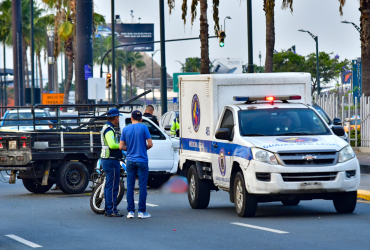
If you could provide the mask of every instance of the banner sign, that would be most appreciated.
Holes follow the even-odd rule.
[[[351,82],[352,72],[342,72],[342,84],[350,84]]]
[[[115,31],[118,35],[118,40],[120,44],[128,44],[148,42],[154,42],[154,24],[141,24],[135,23],[137,24],[127,23],[120,23],[115,25]],[[134,45],[121,48],[126,51],[145,51],[147,52],[154,51],[154,43],[148,43],[150,44]],[[107,24],[107,28],[111,29],[111,24]]]
[[[64,97],[64,93],[60,93],[48,94],[43,93],[42,96],[42,104],[45,105],[63,104]]]

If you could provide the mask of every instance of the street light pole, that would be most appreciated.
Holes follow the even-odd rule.
[[[115,89],[115,18],[114,14],[115,10],[114,3],[115,0],[111,0],[111,16],[112,30],[111,28],[112,34],[112,73],[112,101],[113,103],[117,103]]]
[[[226,22],[225,24],[226,19],[233,19],[229,16],[226,16],[224,19],[224,30],[226,34]]]
[[[317,91],[319,95],[320,93],[320,82],[319,65],[319,59],[318,42],[318,36],[313,35],[311,32],[301,29],[297,31],[303,32],[306,32],[315,40],[316,44],[316,55],[317,71]]]
[[[161,109],[162,115],[166,113],[167,111],[167,79],[165,50],[165,21],[164,14],[165,16],[164,9],[164,0],[159,0],[160,4],[160,37],[161,57]]]
[[[357,29],[360,34],[361,32],[361,28],[356,25],[355,23],[351,22],[349,22],[345,20],[346,21],[343,21],[340,23],[351,24]]]
[[[253,59],[253,50],[252,25],[252,4],[251,0],[247,0],[247,16],[248,34],[248,73],[252,73],[254,72]]]
[[[31,106],[34,106],[35,104],[34,87],[35,89],[34,68],[34,17],[33,0],[31,0],[30,3],[30,13],[31,37],[30,45],[31,45],[31,85]]]

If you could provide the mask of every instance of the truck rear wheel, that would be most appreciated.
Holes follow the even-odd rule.
[[[49,180],[48,181],[48,185],[42,186],[44,185],[38,184],[41,183],[41,180],[38,180],[38,182],[32,179],[22,179],[23,184],[25,188],[29,191],[33,193],[45,193],[50,190],[54,183]]]
[[[349,192],[338,194],[338,196],[333,200],[334,206],[337,212],[340,213],[352,213],[355,209],[357,202],[357,191],[352,191],[354,192]]]
[[[196,165],[192,165],[189,170],[188,175],[188,181],[189,185],[188,192],[188,198],[190,206],[194,209],[204,209],[208,207],[210,199],[210,190],[209,183],[207,183],[207,180],[200,180],[198,177],[197,170],[195,166]]]
[[[57,172],[57,177],[56,179],[58,187],[66,194],[76,194],[81,193],[85,190],[87,186],[89,181],[88,176],[88,171],[85,166],[85,165],[80,162],[74,161],[69,161],[60,166]]]
[[[258,205],[257,198],[253,195],[248,193],[245,187],[245,183],[244,178],[242,172],[238,172],[235,177],[234,182],[234,200],[236,211],[240,218],[241,217],[254,217],[257,209],[257,203]]]

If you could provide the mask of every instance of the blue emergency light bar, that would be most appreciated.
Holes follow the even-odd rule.
[[[271,96],[262,96],[252,97],[234,96],[233,99],[235,101],[242,101],[246,102],[251,101],[272,101],[279,100],[283,101],[292,100],[301,100],[301,96],[297,95],[287,96],[273,96],[269,95]]]

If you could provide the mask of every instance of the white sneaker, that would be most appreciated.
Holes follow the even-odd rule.
[[[128,213],[127,216],[128,219],[133,219],[134,217],[134,211],[133,213],[132,211]]]
[[[145,212],[146,213],[139,212],[138,215],[139,220],[140,219],[144,219],[151,218],[151,215],[150,214]]]

